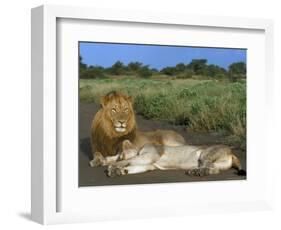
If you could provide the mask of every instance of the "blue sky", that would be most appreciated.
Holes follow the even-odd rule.
[[[187,64],[193,59],[207,59],[209,64],[215,64],[227,69],[230,64],[242,61],[246,63],[246,49],[213,48],[195,47],[158,46],[160,45],[140,45],[124,44],[104,43],[84,42],[80,42],[80,54],[82,57],[84,63],[88,65],[97,65],[105,67],[110,67],[118,60],[126,64],[133,61],[137,61],[149,66],[152,68],[161,69],[168,66],[174,66],[180,62]]]

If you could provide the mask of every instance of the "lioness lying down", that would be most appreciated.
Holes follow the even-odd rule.
[[[163,170],[179,169],[186,170],[186,174],[194,176],[203,176],[211,174],[217,174],[222,171],[227,170],[233,167],[237,170],[238,175],[246,175],[246,172],[242,168],[239,159],[235,156],[230,147],[223,145],[215,145],[207,147],[194,146],[190,145],[176,146],[173,147],[169,146],[163,146],[152,144],[146,144],[138,151],[130,141],[126,140],[123,143],[123,151],[119,157],[121,160],[109,165],[106,174],[111,177],[129,174],[135,174],[158,169]]]
[[[151,144],[171,146],[176,146],[185,145],[185,141],[183,137],[179,134],[172,130],[154,130],[156,131],[146,132],[137,131],[137,136],[136,136],[132,145],[134,145],[134,150],[136,151],[146,144],[150,143]],[[105,157],[100,154],[97,151],[95,154],[95,159],[91,161],[90,162],[90,166],[95,167],[93,166],[101,165],[99,166],[104,166],[115,163],[116,161],[120,160],[120,156],[123,155],[122,152],[123,147],[122,146],[126,145],[127,142],[132,143],[128,140],[125,140],[125,141],[121,143],[121,147],[120,148],[114,156],[107,156]],[[96,162],[93,165],[92,162]]]

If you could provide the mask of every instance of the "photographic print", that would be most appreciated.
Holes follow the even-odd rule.
[[[166,45],[129,44],[90,42],[80,41],[77,61],[79,68],[79,186],[95,186],[184,182],[230,180],[246,180],[246,105],[247,49],[212,47],[197,47]]]

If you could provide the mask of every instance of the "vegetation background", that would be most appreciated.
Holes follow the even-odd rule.
[[[238,145],[245,150],[246,144],[246,64],[242,62],[233,63],[226,69],[213,64],[209,65],[206,59],[194,59],[189,63],[180,63],[175,66],[169,66],[160,70],[154,69],[139,62],[132,62],[126,65],[118,61],[108,68],[97,66],[89,66],[83,63],[82,56],[79,60],[80,82],[80,102],[88,103],[93,102],[98,103],[101,96],[113,90],[121,91],[133,97],[134,101],[134,108],[137,113],[148,119],[165,121],[174,125],[184,126],[186,131],[205,132],[218,132],[226,136],[225,142]]]

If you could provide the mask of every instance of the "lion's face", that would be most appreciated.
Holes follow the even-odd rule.
[[[131,131],[135,126],[135,119],[132,104],[131,98],[123,94],[114,92],[114,93],[106,95],[106,96],[102,98],[102,106],[104,111],[104,115],[107,119],[110,122],[111,126],[110,128],[114,131],[117,136],[121,136],[125,135]]]
[[[114,100],[107,106],[109,107],[107,111],[108,111],[108,115],[110,118],[112,122],[114,128],[116,132],[121,133],[126,132],[127,124],[130,117],[130,107],[129,103],[125,100],[121,99],[121,101],[118,101]]]

